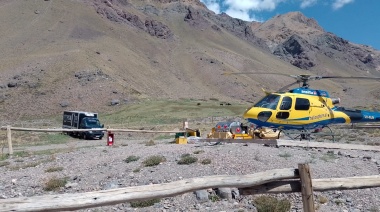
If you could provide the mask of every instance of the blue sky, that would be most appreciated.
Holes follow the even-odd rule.
[[[224,12],[233,17],[248,21],[257,21],[262,22],[267,20],[278,14],[284,14],[293,11],[300,11],[307,17],[315,19],[319,24],[325,30],[354,43],[368,45],[380,51],[380,0],[201,0],[208,8],[218,14]]]

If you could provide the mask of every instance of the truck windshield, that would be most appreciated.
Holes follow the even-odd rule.
[[[101,128],[101,127],[100,123],[98,119],[86,119],[88,118],[84,119],[85,126],[91,128]]]
[[[258,107],[271,109],[275,110],[277,107],[280,97],[280,95],[270,94],[265,97],[253,106],[256,107]]]

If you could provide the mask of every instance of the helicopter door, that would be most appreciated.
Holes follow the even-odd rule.
[[[312,111],[312,109],[310,101],[308,98],[296,98],[295,102],[294,111],[294,118],[296,123],[294,124],[305,124],[309,123],[310,115],[310,114]]]
[[[285,119],[289,118],[292,105],[292,98],[287,96],[286,96],[282,98],[282,101],[280,105],[279,110],[276,115],[276,118],[279,119]]]

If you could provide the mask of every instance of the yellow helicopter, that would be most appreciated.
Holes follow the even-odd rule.
[[[344,107],[338,107],[336,104],[340,103],[340,99],[331,97],[327,91],[310,89],[309,86],[309,81],[313,80],[330,79],[338,78],[343,79],[361,79],[380,80],[380,78],[372,77],[351,77],[329,76],[293,75],[279,74],[295,78],[296,82],[286,85],[277,92],[270,93],[266,91],[266,96],[259,101],[250,108],[246,110],[243,116],[249,123],[253,123],[258,128],[270,128],[281,131],[290,138],[295,138],[291,135],[298,134],[299,139],[310,139],[311,134],[322,131],[323,128],[328,128],[333,137],[332,131],[327,125],[335,124],[369,122],[380,122],[380,112],[369,111],[353,109],[349,109]],[[301,87],[295,88],[285,92],[284,90],[298,83],[302,83]],[[274,73],[225,73],[228,74],[276,74]]]

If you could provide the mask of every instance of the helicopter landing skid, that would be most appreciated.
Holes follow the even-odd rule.
[[[323,126],[325,127],[315,129],[313,130],[305,130],[307,129],[299,130],[281,130],[285,136],[289,137],[290,139],[295,140],[299,139],[300,141],[303,140],[309,140],[309,141],[313,139],[314,140],[318,138],[322,138],[331,137],[331,139],[334,143],[335,142],[335,138],[333,132],[331,128],[327,126]]]

